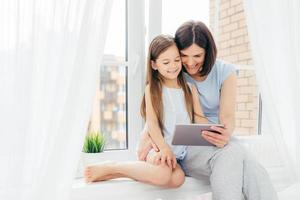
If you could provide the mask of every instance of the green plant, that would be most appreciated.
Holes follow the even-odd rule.
[[[88,133],[85,138],[83,149],[83,152],[86,153],[98,153],[103,152],[105,144],[105,140],[104,135],[99,132],[88,132]]]

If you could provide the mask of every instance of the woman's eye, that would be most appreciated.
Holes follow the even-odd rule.
[[[165,65],[169,64],[169,62],[165,62],[167,63],[162,63]]]
[[[180,60],[175,60],[175,62],[180,62]]]

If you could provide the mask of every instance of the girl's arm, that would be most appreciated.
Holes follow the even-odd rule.
[[[226,127],[224,128],[213,127],[214,130],[219,132],[222,134],[217,134],[212,132],[206,131],[204,131],[202,135],[206,140],[215,145],[218,147],[224,147],[229,141],[234,130],[235,126],[235,114],[236,92],[236,80],[237,78],[235,73],[233,73],[224,81],[221,89],[220,102],[219,120],[221,124],[222,124]]]
[[[150,91],[150,87],[148,84],[145,89],[145,93],[146,111],[146,120],[148,127],[148,131],[150,136],[153,141],[157,146],[160,152],[160,159],[163,164],[166,161],[170,168],[171,167],[176,167],[176,158],[173,153],[169,145],[166,143],[162,134],[162,130],[160,129],[156,115],[152,105],[153,105],[151,99]]]

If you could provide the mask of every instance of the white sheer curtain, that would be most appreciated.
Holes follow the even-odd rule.
[[[300,78],[299,80],[300,71],[300,1],[296,0],[244,0],[249,35],[252,52],[253,57],[263,102],[263,109],[270,124],[269,131],[275,139],[278,151],[273,154],[281,153],[284,163],[289,171],[285,174],[295,181],[299,181],[300,175],[300,130],[299,126],[300,122],[300,95]]]
[[[0,0],[0,132],[0,200],[57,200],[68,199],[73,178],[75,174],[91,110],[93,97],[95,93],[100,64],[103,52],[108,20],[112,1],[106,0]]]

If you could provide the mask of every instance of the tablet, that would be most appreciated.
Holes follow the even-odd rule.
[[[201,132],[205,130],[207,130],[218,133],[214,130],[211,130],[210,127],[213,126],[220,127],[224,127],[224,125],[220,124],[176,124],[175,129],[172,141],[172,145],[178,145],[197,146],[214,146],[214,145],[210,143],[202,137]]]

